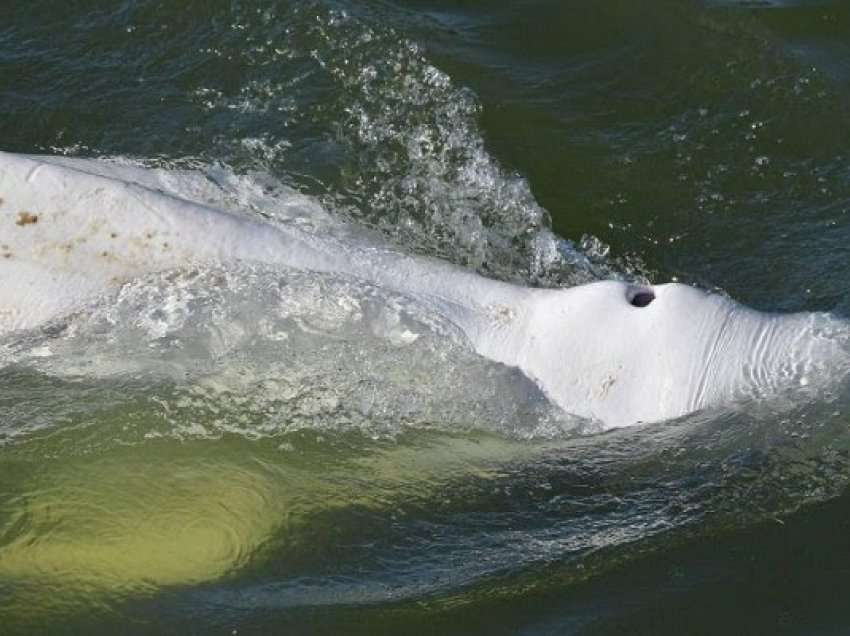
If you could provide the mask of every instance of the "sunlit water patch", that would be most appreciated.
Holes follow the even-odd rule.
[[[348,607],[361,607],[377,625],[420,621],[423,614],[447,621],[463,609],[547,594],[591,581],[631,561],[690,540],[785,517],[805,504],[830,498],[844,489],[850,456],[842,404],[828,401],[822,406],[780,412],[759,408],[597,436],[526,442],[472,432],[457,435],[431,430],[409,430],[390,439],[338,431],[303,429],[265,438],[228,433],[210,439],[187,436],[181,444],[159,435],[130,444],[120,438],[126,426],[159,428],[158,415],[148,404],[128,404],[87,417],[85,430],[69,427],[4,449],[1,562],[3,614],[16,617],[12,627],[101,624],[152,626],[196,621],[219,626],[268,626],[300,616],[304,626],[345,625]],[[340,607],[339,612],[316,616],[315,607]],[[202,411],[194,416],[201,423],[215,418]],[[146,615],[151,602],[158,613]]]

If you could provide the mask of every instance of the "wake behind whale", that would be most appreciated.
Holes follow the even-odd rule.
[[[845,323],[824,314],[769,315],[750,310],[728,299],[682,285],[641,286],[608,280],[566,289],[534,289],[491,280],[439,260],[404,253],[352,227],[333,222],[308,199],[296,196],[273,224],[246,214],[244,202],[223,205],[205,190],[200,176],[88,160],[21,156],[4,153],[0,157],[0,278],[4,284],[0,307],[0,335],[32,329],[49,320],[80,309],[88,301],[120,289],[143,276],[197,264],[252,263],[347,277],[408,298],[454,326],[477,354],[521,371],[564,411],[612,427],[668,419],[735,400],[766,397],[791,388],[816,385],[842,374],[846,364]]]

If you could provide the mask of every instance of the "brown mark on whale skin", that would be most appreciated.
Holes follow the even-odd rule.
[[[36,224],[39,218],[38,215],[32,214],[27,211],[18,211],[18,217],[15,224],[22,227],[27,225]]]

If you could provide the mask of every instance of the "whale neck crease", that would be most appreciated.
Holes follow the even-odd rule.
[[[715,404],[767,397],[787,388],[805,387],[815,380],[819,370],[824,371],[839,359],[843,351],[834,338],[819,338],[816,332],[816,324],[819,319],[827,320],[823,315],[806,313],[786,315],[764,314],[739,305],[735,305],[714,343],[699,393],[695,395],[691,411]]]

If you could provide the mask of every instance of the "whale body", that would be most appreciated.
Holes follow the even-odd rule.
[[[779,315],[756,312],[727,298],[681,284],[643,286],[617,281],[604,281],[563,289],[536,289],[488,279],[466,269],[432,258],[408,254],[341,222],[307,223],[296,214],[277,222],[203,203],[203,197],[178,187],[168,172],[93,160],[0,154],[0,338],[19,330],[32,329],[142,275],[198,263],[254,262],[354,277],[413,298],[455,323],[480,355],[521,370],[567,413],[597,421],[609,428],[668,419],[743,398],[757,398],[823,378],[845,353],[835,334],[845,332],[844,323],[825,314],[806,313]],[[303,197],[297,205],[314,205]]]

